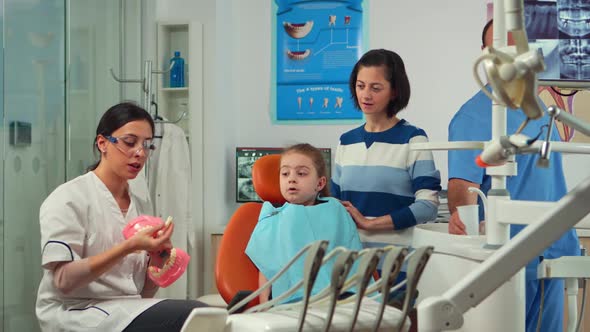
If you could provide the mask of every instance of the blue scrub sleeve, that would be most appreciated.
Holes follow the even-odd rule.
[[[457,178],[469,181],[481,185],[486,171],[475,164],[475,160],[482,150],[450,150],[448,153],[448,175],[449,179]],[[458,113],[453,119],[449,126],[448,141],[487,141],[490,137],[485,137],[483,128],[479,128],[479,121],[471,117]]]

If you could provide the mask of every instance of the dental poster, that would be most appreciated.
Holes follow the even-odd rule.
[[[363,17],[362,0],[335,1],[291,0],[275,0],[277,10],[276,15],[276,62],[276,120],[317,120],[362,119],[362,112],[355,109],[350,96],[348,81],[351,70],[362,54],[362,35]]]

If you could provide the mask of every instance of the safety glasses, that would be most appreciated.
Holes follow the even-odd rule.
[[[117,137],[113,136],[104,136],[107,140],[113,144],[118,149],[129,157],[132,157],[141,150],[142,148],[146,156],[149,156],[150,152],[156,149],[152,139],[140,140],[138,137],[131,135],[127,136],[121,136]]]

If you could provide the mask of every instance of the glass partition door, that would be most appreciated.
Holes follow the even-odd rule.
[[[69,35],[67,51],[69,66],[69,82],[67,94],[68,100],[67,113],[68,121],[68,142],[67,179],[72,179],[84,173],[89,166],[93,164],[98,156],[94,155],[92,149],[96,126],[101,116],[108,108],[121,100],[120,84],[113,79],[110,69],[118,75],[121,70],[121,52],[120,48],[121,10],[122,0],[77,0],[69,2],[67,31]]]
[[[91,148],[98,120],[107,108],[123,99],[120,84],[112,79],[109,69],[120,72],[122,59],[120,33],[122,22],[128,17],[121,12],[124,3],[134,3],[136,9],[141,1],[115,0],[0,0],[0,41],[4,47],[0,49],[0,117],[2,121],[0,140],[0,245],[0,332],[40,331],[34,311],[37,292],[42,273],[39,222],[39,208],[43,201],[57,186],[81,174],[95,159]],[[126,15],[140,15],[138,11]]]
[[[3,84],[1,92],[3,119],[1,142],[3,157],[2,182],[3,199],[2,228],[2,293],[3,331],[39,331],[34,311],[37,291],[42,272],[40,260],[39,207],[47,195],[65,180],[65,57],[64,53],[65,35],[65,10],[64,1],[48,0],[2,0],[3,58],[1,71]]]

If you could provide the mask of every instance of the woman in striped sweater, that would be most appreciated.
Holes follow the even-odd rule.
[[[361,236],[367,246],[378,246],[371,239],[370,234],[388,230],[399,231],[435,219],[437,215],[440,175],[434,164],[432,153],[428,151],[411,151],[408,144],[428,141],[426,134],[423,130],[397,117],[398,113],[407,106],[410,95],[410,87],[403,61],[397,53],[388,50],[376,49],[365,53],[355,66],[351,74],[349,84],[354,103],[365,115],[366,123],[341,135],[335,158],[335,167],[332,179],[332,195],[341,200],[358,227],[367,237]]]

